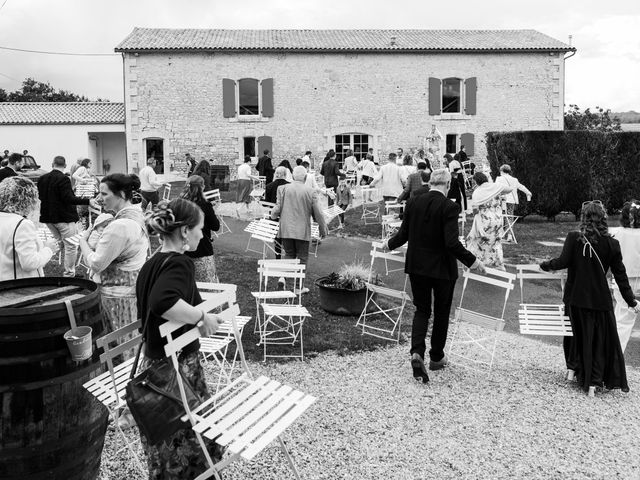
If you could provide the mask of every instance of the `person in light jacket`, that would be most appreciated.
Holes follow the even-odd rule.
[[[286,258],[298,258],[303,264],[307,263],[311,233],[311,226],[310,222],[311,216],[318,223],[321,237],[325,236],[327,232],[325,220],[319,206],[317,192],[304,184],[307,172],[303,166],[296,166],[293,172],[293,182],[278,188],[276,205],[271,213],[271,219],[280,219],[278,238],[281,238]]]
[[[400,168],[396,163],[396,153],[390,153],[387,163],[383,165],[370,185],[372,187],[380,183],[380,188],[384,201],[389,201],[396,200],[403,192],[403,186]]]
[[[43,268],[58,250],[58,241],[52,238],[44,243],[39,239],[35,225],[31,219],[39,214],[39,200],[37,188],[31,180],[20,176],[7,177],[0,184],[0,229],[3,233],[0,237],[0,281],[24,278],[44,276]]]
[[[532,195],[531,191],[519,182],[518,179],[511,175],[512,171],[511,166],[505,164],[500,167],[501,174],[496,179],[496,183],[510,187],[513,190],[504,196],[506,203],[506,211],[507,215],[514,215],[515,206],[519,204],[518,190],[522,191],[527,197],[527,202],[531,201]]]

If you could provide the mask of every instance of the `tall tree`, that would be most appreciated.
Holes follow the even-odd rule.
[[[564,122],[565,130],[596,130],[606,132],[621,130],[620,121],[618,117],[611,117],[611,109],[606,109],[596,106],[594,113],[588,108],[582,112],[579,105],[571,104],[568,111],[564,113]]]
[[[57,90],[48,83],[41,82],[31,78],[26,78],[22,84],[22,88],[8,94],[4,91],[0,92],[0,101],[21,102],[85,102],[90,101],[87,97],[64,90]],[[4,93],[4,99],[2,93]]]

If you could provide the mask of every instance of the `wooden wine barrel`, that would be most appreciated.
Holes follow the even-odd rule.
[[[81,386],[102,371],[95,340],[109,332],[110,328],[103,319],[97,285],[90,281],[73,278],[46,277],[11,280],[0,283],[0,480],[94,479],[98,476],[108,417],[107,409]],[[93,357],[78,363],[72,361],[63,334],[71,327],[64,300],[70,300],[75,314],[77,325],[86,325],[92,327]]]

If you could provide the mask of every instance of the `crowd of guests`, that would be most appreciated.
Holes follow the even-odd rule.
[[[87,181],[91,161],[80,161],[71,175],[66,175],[67,161],[61,156],[54,157],[51,172],[42,176],[37,184],[19,174],[19,154],[0,171],[0,280],[44,276],[43,267],[62,249],[63,275],[71,277],[76,274],[77,250],[64,240],[78,233],[78,206],[91,206],[104,210],[82,233],[79,243],[83,262],[101,289],[104,311],[114,328],[141,317],[146,328],[142,369],[164,358],[159,327],[167,319],[198,327],[204,336],[215,332],[222,319],[196,308],[201,301],[196,281],[218,281],[212,235],[221,225],[210,203],[205,198],[207,169],[196,164],[179,198],[167,202],[149,194],[158,183],[153,172],[153,160],[138,175],[117,173],[104,176],[98,184],[98,199],[78,197],[73,186]],[[407,200],[400,231],[386,242],[391,250],[408,242],[405,270],[409,275],[416,309],[412,326],[411,361],[414,379],[429,382],[425,363],[426,339],[431,313],[434,317],[428,368],[435,371],[448,365],[444,351],[453,293],[458,272],[457,261],[482,273],[488,265],[504,269],[501,244],[504,225],[501,215],[518,202],[517,191],[522,191],[530,201],[532,193],[518,182],[507,165],[501,167],[502,175],[493,182],[482,172],[474,172],[470,207],[475,217],[465,247],[460,241],[458,225],[461,212],[467,211],[466,173],[458,160],[452,159],[445,168],[435,168],[422,151],[410,156],[394,151],[378,170],[369,153],[359,160],[349,152],[343,165],[337,164],[335,151],[329,150],[319,169],[325,184],[320,190],[310,169],[310,152],[294,167],[284,160],[275,168],[265,150],[259,172],[274,175],[265,187],[265,199],[275,204],[270,216],[279,220],[279,236],[286,257],[308,261],[311,217],[318,223],[322,237],[328,233],[318,197],[329,189],[342,209],[351,205],[353,194],[345,184],[346,175],[356,173],[361,184],[379,186],[385,199]],[[624,354],[640,305],[635,298],[640,292],[640,201],[633,200],[623,205],[620,228],[613,236],[609,233],[605,208],[599,201],[584,202],[579,230],[568,234],[559,257],[540,263],[543,270],[569,270],[563,299],[574,333],[564,341],[567,367],[587,392],[604,387],[628,391]],[[205,468],[194,434],[186,428],[159,445],[143,444],[149,459],[150,478],[162,478],[167,472],[190,479]],[[182,372],[203,398],[209,397],[198,355],[198,341],[184,348],[178,359]],[[251,185],[251,159],[239,168],[238,198],[242,201]],[[43,242],[37,233],[36,223],[45,224],[54,238]],[[160,248],[152,255],[150,236],[158,236]],[[616,283],[612,301],[607,276],[610,271]],[[146,208],[133,202],[137,191],[142,191]],[[222,452],[210,441],[210,454],[218,459]]]

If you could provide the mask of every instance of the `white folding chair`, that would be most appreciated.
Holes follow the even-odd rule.
[[[334,204],[323,210],[323,215],[324,215],[327,226],[329,226],[332,220],[340,215],[340,214],[344,214],[345,211],[336,204]],[[336,231],[337,227],[333,229],[329,229],[330,232]]]
[[[265,218],[270,219],[271,211],[275,208],[276,204],[274,203],[261,200],[259,203],[263,210],[262,211],[262,218]]]
[[[270,279],[277,281],[282,278],[287,282],[292,282],[294,297],[289,298],[285,303],[272,303],[273,298],[264,297],[256,298],[262,311],[260,330],[260,342],[263,346],[263,362],[268,358],[285,358],[294,357],[303,360],[304,356],[304,347],[302,330],[305,319],[311,316],[307,309],[301,305],[306,266],[299,263],[275,262],[262,263],[262,281],[268,283]],[[299,341],[299,354],[271,354],[267,351],[269,346],[289,345],[293,346]]]
[[[405,274],[402,290],[376,285],[373,278],[375,261],[381,259],[399,264],[404,266],[405,258],[404,252],[392,253],[383,251],[383,244],[378,242],[372,242],[370,269],[367,284],[367,290],[365,306],[357,321],[356,326],[362,329],[362,335],[367,334],[382,339],[395,341],[399,343],[402,317],[406,304],[411,298],[406,292],[407,278]]]
[[[395,216],[399,216],[401,210],[405,207],[406,203],[405,201],[399,203],[395,200],[391,200],[393,201],[385,201],[385,215],[388,215],[395,214]]]
[[[143,460],[141,451],[136,451],[136,440],[131,440],[124,432],[119,422],[121,411],[126,407],[125,394],[125,389],[130,380],[131,371],[135,360],[135,355],[131,354],[130,358],[116,365],[114,359],[120,360],[122,355],[126,353],[132,353],[141,344],[142,336],[138,333],[142,322],[138,320],[106,335],[96,339],[96,346],[104,350],[99,359],[105,365],[108,370],[83,384],[83,387],[105,406],[112,420],[116,435],[116,453],[125,449],[129,451],[136,466],[143,475],[147,473]],[[118,449],[119,438],[124,443],[123,447]],[[111,349],[112,343],[118,344]],[[132,437],[139,438],[136,434]]]
[[[285,289],[281,290],[277,289],[269,289],[268,277],[264,277],[265,270],[264,266],[268,264],[273,264],[275,268],[286,269],[289,264],[295,265],[300,263],[299,259],[281,259],[268,259],[258,260],[258,267],[257,272],[259,276],[259,286],[258,291],[250,292],[256,301],[256,321],[254,327],[254,333],[262,333],[262,317],[260,303],[270,303],[279,302],[290,303],[297,299],[299,300],[301,293],[293,293],[296,286],[296,281],[290,290]]]
[[[235,317],[231,320],[243,374],[197,407],[191,408],[188,403],[181,374],[176,376],[185,413],[184,421],[189,421],[195,434],[208,465],[208,469],[195,479],[200,480],[212,477],[221,480],[220,472],[228,465],[240,459],[250,461],[267,447],[273,440],[277,440],[295,477],[300,480],[299,473],[281,436],[284,431],[316,401],[314,397],[262,376],[255,380],[248,369]],[[176,332],[185,325],[177,322],[166,322],[160,326],[160,334],[168,340],[164,351],[175,369],[179,372],[178,354],[185,346],[200,338],[199,329],[193,328],[178,336]],[[214,441],[227,449],[226,457],[215,463],[212,459],[204,442],[204,438]]]
[[[518,311],[518,315],[520,330],[520,334],[552,336],[573,336],[571,324],[569,316],[565,314],[565,307],[563,303],[555,304],[546,304],[524,303],[524,280],[541,280],[560,281],[562,289],[567,276],[565,272],[547,272],[541,271],[538,265],[515,265],[518,271],[517,276],[520,281],[521,295],[520,309]]]
[[[362,194],[362,213],[361,218],[364,222],[365,225],[375,223],[379,223],[380,207],[378,196],[378,189],[374,187],[363,186],[361,190]]]
[[[464,281],[459,305],[456,309],[454,321],[455,327],[450,341],[448,354],[452,363],[456,363],[468,368],[490,374],[493,365],[499,332],[503,330],[505,324],[504,317],[506,306],[510,292],[514,289],[516,275],[502,270],[487,268],[484,276],[467,270],[463,272]],[[504,289],[504,300],[500,316],[484,314],[468,308],[462,307],[469,280]],[[461,328],[462,321],[475,326],[470,328]],[[480,327],[480,333],[475,327]],[[458,339],[458,334],[463,337]]]
[[[96,220],[94,219],[102,213],[102,206],[94,207],[91,205],[89,205],[88,210],[89,215],[88,218],[88,228],[92,228],[95,221]]]
[[[261,218],[251,222],[245,229],[250,235],[245,251],[252,251],[256,253],[262,253],[263,260],[265,259],[268,251],[276,253],[276,239],[279,232],[279,222],[277,221],[266,218]],[[262,242],[262,250],[257,250],[250,248],[251,240],[258,240]]]
[[[352,189],[356,187],[357,183],[357,173],[355,172],[351,172],[346,174],[346,176],[345,183]]]
[[[399,219],[397,215],[393,214],[385,215],[381,216],[382,234],[382,240],[386,240],[392,237],[399,229],[402,224],[402,220]]]
[[[205,199],[211,203],[215,211],[222,202],[220,191],[219,189],[215,189],[203,192]],[[226,233],[231,233],[232,231],[226,223],[223,216],[216,211],[217,217],[220,223],[220,228],[218,232],[213,233],[218,237]]]
[[[313,254],[316,259],[317,257],[318,247],[321,241],[321,238],[319,228],[319,224],[313,221],[312,220],[310,225],[311,231],[311,239],[309,247],[309,252]]]
[[[166,183],[164,187],[162,199],[165,200],[169,201],[170,199],[171,193],[171,189],[172,187],[170,183]]]

